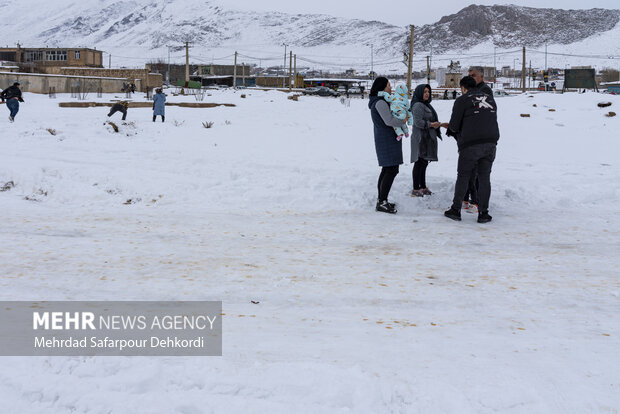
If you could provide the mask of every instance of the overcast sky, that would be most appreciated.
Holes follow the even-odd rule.
[[[315,13],[368,20],[377,20],[402,26],[410,24],[420,25],[433,23],[443,16],[455,13],[473,2],[461,0],[418,1],[392,2],[383,2],[375,0],[311,0],[307,1],[275,0],[236,0],[232,2],[225,0],[214,0],[227,9],[242,9],[256,11],[280,11],[288,13]],[[595,8],[620,9],[620,0],[526,0],[512,1],[492,0],[486,1],[482,0],[474,3],[487,5],[498,4],[517,4],[530,7],[573,9]]]

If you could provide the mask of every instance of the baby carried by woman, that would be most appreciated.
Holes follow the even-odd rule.
[[[382,91],[378,93],[378,96],[382,96],[390,105],[390,109],[394,117],[403,120],[408,117],[408,121],[402,128],[398,127],[394,128],[397,135],[397,140],[400,141],[404,136],[409,138],[409,131],[407,125],[413,125],[413,118],[410,110],[410,106],[408,96],[408,88],[404,85],[398,85],[394,93],[390,94],[386,92]]]

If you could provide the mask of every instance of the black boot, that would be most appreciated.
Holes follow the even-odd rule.
[[[156,115],[153,115],[152,121],[155,122],[156,120]]]
[[[165,122],[165,116],[162,115],[162,123]]]
[[[392,214],[398,213],[394,206],[393,204],[387,202],[387,200],[383,200],[385,201],[378,201],[376,205],[376,211],[381,212]]]
[[[449,218],[456,221],[461,221],[461,215],[460,211],[450,208],[450,209],[444,212],[444,215]]]
[[[491,221],[492,220],[492,216],[489,215],[487,211],[479,213],[477,222],[480,223],[487,223]]]

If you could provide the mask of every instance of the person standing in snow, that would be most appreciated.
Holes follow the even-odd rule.
[[[382,96],[378,96],[379,92],[384,91],[391,95],[392,89],[387,77],[377,77],[374,81],[370,91],[368,107],[371,113],[371,117],[374,127],[374,140],[378,163],[382,168],[378,181],[378,200],[376,206],[376,211],[393,214],[397,212],[394,204],[388,202],[388,196],[395,178],[399,171],[399,165],[403,163],[402,141],[397,140],[397,136],[394,128],[400,127],[405,128],[408,117],[403,120],[397,118],[393,116],[389,105]]]
[[[162,122],[165,122],[165,107],[166,97],[161,88],[156,89],[156,93],[153,97],[153,122],[155,122],[158,115],[162,117]]]
[[[122,120],[126,120],[128,105],[129,105],[127,101],[120,101],[112,106],[110,111],[107,116],[110,117],[115,113],[120,111],[123,115]]]
[[[476,81],[469,75],[460,80],[462,95],[454,102],[450,124],[441,124],[448,127],[448,136],[456,136],[459,153],[457,178],[452,207],[443,214],[448,218],[459,221],[461,220],[461,206],[472,174],[475,170],[478,174],[479,184],[478,199],[479,203],[478,218],[478,223],[487,223],[493,219],[488,213],[489,202],[491,191],[490,176],[493,163],[495,159],[497,143],[500,136],[497,120],[497,106],[492,96],[486,94],[476,87]]]
[[[20,89],[20,83],[16,81],[13,85],[7,88],[0,93],[0,97],[3,103],[6,99],[6,105],[10,112],[9,119],[10,122],[14,122],[15,117],[19,110],[19,103],[24,101],[22,97],[22,93]]]
[[[469,69],[469,76],[473,78],[476,82],[476,88],[480,90],[480,91],[493,97],[493,92],[490,86],[484,82],[484,68],[479,66],[474,66]]]
[[[413,177],[413,190],[411,194],[412,197],[420,197],[433,194],[426,186],[426,170],[430,161],[438,161],[438,145],[437,138],[441,139],[440,124],[437,113],[431,104],[432,98],[432,91],[430,85],[427,84],[417,85],[412,97],[410,108],[413,118],[413,124],[411,138],[411,161],[414,165],[412,173]]]

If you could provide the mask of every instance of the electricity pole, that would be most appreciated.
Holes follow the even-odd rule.
[[[297,74],[296,57],[296,53],[294,56],[294,85],[296,89],[297,87],[297,83],[296,85],[297,78]]]
[[[414,33],[414,25],[410,25],[410,35],[408,63],[407,85],[409,98],[411,98],[412,94],[411,88],[412,78],[412,67],[413,55]]]
[[[167,46],[168,50],[168,65],[167,69],[166,80],[169,85],[170,81],[170,46]]]
[[[494,83],[496,83],[496,76],[497,72],[496,63],[496,53],[497,47],[494,47]]]
[[[235,88],[237,87],[236,83],[237,85],[236,79],[237,81],[237,58],[238,54],[237,51],[235,51],[234,56],[234,60],[233,79],[233,88]]]
[[[522,84],[522,92],[525,93],[526,91],[526,49],[524,45],[523,47],[523,51],[522,70],[522,74],[521,78]]]
[[[111,64],[112,56],[113,55],[109,54],[109,69],[111,69]]]
[[[242,86],[244,87],[246,86],[245,81],[245,64],[246,63],[242,62]]]
[[[292,91],[292,82],[291,84],[292,73],[293,67],[292,69],[293,61],[293,55],[292,51],[290,51],[289,64],[289,74],[288,78],[289,82],[289,92]]]
[[[286,66],[287,48],[288,44],[283,44],[283,45],[285,48],[284,55],[283,72],[282,77],[283,75],[283,88],[285,88],[286,84],[285,85],[286,79],[285,81],[286,75]]]
[[[427,83],[430,84],[431,73],[430,72],[430,56],[427,55]]]
[[[189,85],[189,42],[185,41],[186,56],[185,75],[185,87],[188,87]]]
[[[372,76],[373,81],[375,77],[374,74],[374,46],[375,45],[371,44],[371,71],[373,75]]]

